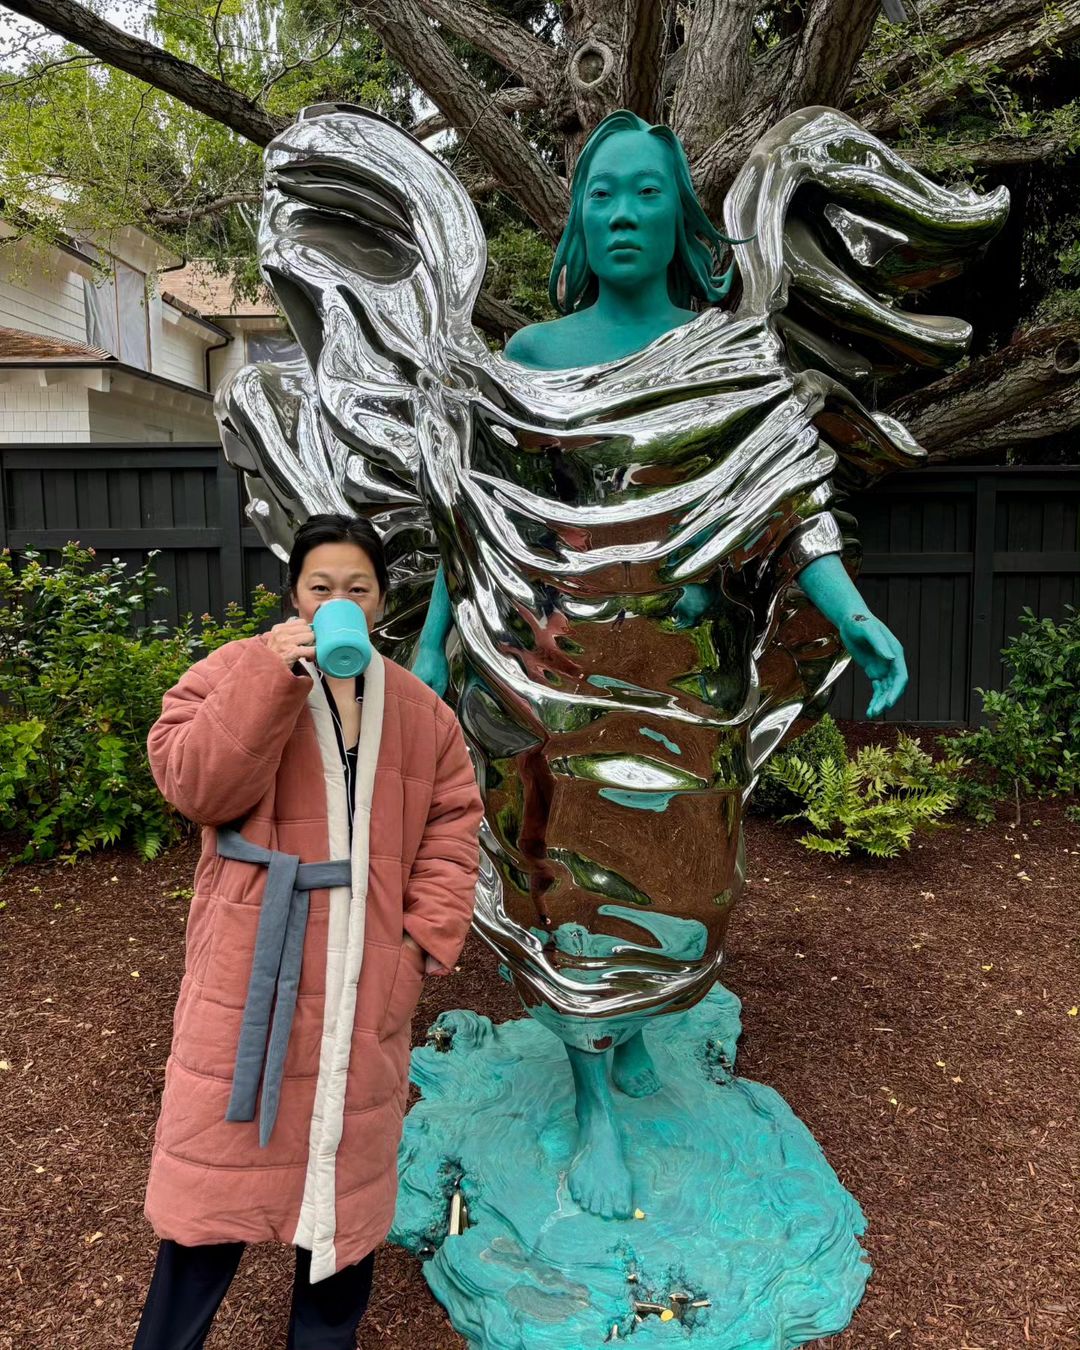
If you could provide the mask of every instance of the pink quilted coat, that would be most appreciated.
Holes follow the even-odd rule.
[[[256,844],[313,862],[350,857],[345,780],[328,703],[319,679],[293,674],[259,636],[230,642],[194,665],[168,693],[147,741],[152,772],[165,798],[204,829],[186,935],[186,957],[143,1208],[157,1236],[187,1244],[274,1240],[311,1249],[313,1283],[364,1257],[383,1240],[392,1222],[396,1191],[396,1157],[407,1093],[410,1023],[423,984],[423,956],[402,941],[406,932],[441,964],[452,967],[465,941],[473,908],[482,804],[460,727],[448,707],[412,674],[376,653],[367,669],[358,756],[351,885],[311,891],[298,994],[285,1061],[277,1119],[266,1148],[259,1145],[259,1121],[225,1121],[267,869],[216,855],[215,827],[244,817],[241,833]]]

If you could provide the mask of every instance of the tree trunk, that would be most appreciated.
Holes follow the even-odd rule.
[[[1080,422],[1080,319],[1028,330],[1006,347],[896,402],[888,408],[889,414],[898,418],[930,453],[931,462],[943,463],[1012,448],[1071,430]]]

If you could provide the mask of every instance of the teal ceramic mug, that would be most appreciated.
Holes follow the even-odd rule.
[[[320,605],[313,616],[312,625],[315,634],[316,660],[320,669],[334,677],[345,678],[359,674],[366,670],[372,655],[372,648],[365,616],[360,606],[348,599],[332,599]]]

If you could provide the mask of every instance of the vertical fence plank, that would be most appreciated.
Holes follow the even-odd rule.
[[[975,691],[977,687],[992,688],[999,664],[993,643],[994,545],[997,529],[997,476],[985,475],[977,479],[972,566],[973,584],[970,638],[971,650],[970,670],[971,686],[968,692],[965,720],[969,722],[982,721],[981,700]]]
[[[8,513],[7,463],[3,449],[0,447],[0,549],[7,548],[9,518]]]
[[[222,452],[218,459],[217,481],[220,510],[221,545],[220,550],[220,570],[223,601],[235,600],[246,606],[248,597],[245,588],[241,534],[242,524],[238,472],[227,463]]]

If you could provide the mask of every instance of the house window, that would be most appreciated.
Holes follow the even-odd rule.
[[[290,333],[272,332],[261,332],[245,334],[247,361],[252,362],[282,362],[298,359],[303,355],[301,349]]]
[[[145,274],[110,256],[84,244],[85,249],[110,269],[102,280],[98,275],[84,281],[87,340],[89,344],[102,348],[129,365],[146,370],[150,367],[149,324]]]

